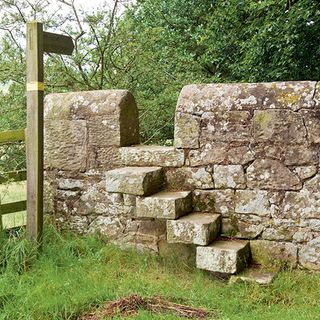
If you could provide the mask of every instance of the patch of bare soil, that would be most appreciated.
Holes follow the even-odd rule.
[[[109,318],[110,319],[117,315],[121,315],[123,317],[133,316],[138,313],[138,310],[142,309],[147,310],[154,313],[173,313],[178,316],[190,319],[205,319],[210,314],[207,310],[188,306],[171,302],[159,297],[144,298],[138,295],[130,295],[132,296],[124,297],[115,301],[108,302],[101,308],[93,312],[82,315],[76,320],[101,320]]]

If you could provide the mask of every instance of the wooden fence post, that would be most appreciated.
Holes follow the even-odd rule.
[[[38,241],[41,244],[43,227],[43,102],[44,94],[43,55],[43,24],[36,21],[27,23],[27,46],[26,50],[27,54],[27,137],[26,141],[27,157],[27,235],[29,239]]]

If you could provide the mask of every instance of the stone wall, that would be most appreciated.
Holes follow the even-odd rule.
[[[131,93],[125,90],[107,90],[105,91],[79,92],[60,94],[51,94],[45,97],[45,159],[46,179],[45,184],[46,202],[46,212],[53,214],[57,222],[63,227],[67,226],[80,233],[95,232],[100,232],[104,234],[115,243],[125,247],[129,245],[141,249],[147,248],[154,251],[158,251],[159,243],[165,239],[165,223],[160,221],[135,219],[135,196],[108,193],[105,189],[105,171],[122,166],[120,148],[126,146],[139,143],[139,130],[138,111],[134,98]]]
[[[133,246],[158,252],[163,248],[168,251],[165,221],[151,219],[147,220],[137,218],[135,196],[105,192],[105,171],[126,165],[137,166],[162,166],[166,180],[165,190],[193,190],[193,206],[195,211],[220,213],[222,217],[222,233],[228,236],[249,239],[254,260],[260,264],[278,258],[290,266],[320,270],[320,179],[319,167],[320,139],[320,85],[313,81],[272,83],[188,85],[182,89],[176,108],[174,148],[165,150],[160,147],[127,147],[139,143],[138,112],[133,96],[126,90],[114,90],[48,95],[45,104],[45,152],[47,199],[47,211],[52,212],[62,225],[66,223],[79,232],[101,232],[121,246]]]
[[[169,171],[167,176],[169,185],[173,187],[190,188],[194,189],[194,207],[200,211],[214,211],[223,215],[223,232],[239,238],[252,239],[251,246],[252,253],[259,263],[262,258],[260,252],[268,250],[272,256],[281,256],[291,267],[299,266],[310,269],[320,269],[320,179],[319,168],[320,124],[320,85],[315,82],[290,82],[247,84],[224,84],[190,85],[183,88],[177,104],[175,123],[175,147],[185,150],[186,158],[185,167]]]

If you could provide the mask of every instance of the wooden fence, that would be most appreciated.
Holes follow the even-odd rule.
[[[25,141],[25,129],[18,129],[20,130],[15,130],[0,132],[0,146],[3,145],[14,143],[22,141]],[[2,221],[2,216],[4,215],[22,211],[26,210],[27,204],[27,200],[18,201],[7,203],[1,203],[1,197],[0,200],[0,218]],[[0,184],[5,184],[3,183],[11,182],[26,181],[27,175],[26,169],[21,171],[17,171],[7,172],[4,177],[0,177]]]

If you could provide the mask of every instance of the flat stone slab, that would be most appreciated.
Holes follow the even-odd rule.
[[[182,217],[177,220],[167,220],[167,241],[170,243],[180,243],[202,245],[207,245],[213,241],[216,238],[220,231],[221,223],[221,215],[217,214],[203,213],[195,212]]]
[[[256,283],[262,285],[269,285],[273,281],[277,274],[277,272],[266,271],[258,268],[251,268],[246,270],[238,275],[233,275],[230,279],[230,283],[241,282],[251,282]]]
[[[163,182],[163,175],[162,168],[158,167],[125,167],[116,169],[106,172],[105,178],[106,180],[106,192],[112,192],[130,194],[141,196],[146,196],[154,193],[161,189]]]
[[[191,192],[187,191],[169,192],[171,191],[163,191],[148,197],[142,198],[137,198],[136,206],[136,211],[137,217],[144,218],[174,219],[176,219],[183,215],[192,211],[192,196]]]
[[[249,241],[231,240],[219,240],[208,246],[204,247],[197,247],[197,251],[196,262],[197,268],[220,273],[229,274],[233,274],[237,273],[241,271],[245,268],[248,263],[250,252]]]
[[[184,151],[173,147],[164,146],[148,145],[137,145],[133,146],[120,148],[121,158],[124,165],[135,166],[151,166],[174,167],[180,167],[184,165]]]

